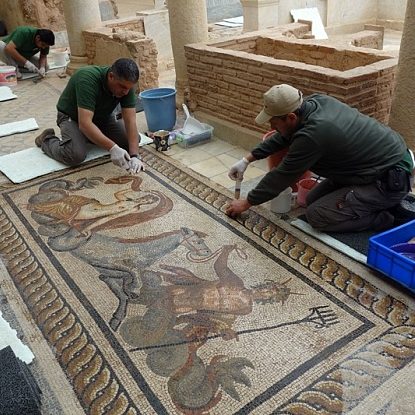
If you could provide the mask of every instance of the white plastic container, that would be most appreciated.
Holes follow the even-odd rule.
[[[199,133],[189,134],[183,134],[183,131],[180,131],[176,136],[176,141],[179,146],[183,148],[188,148],[192,147],[196,145],[203,144],[207,142],[211,139],[213,131],[213,127],[205,123],[201,123],[203,129]]]
[[[53,58],[55,66],[66,66],[68,62],[68,52],[66,51],[54,51],[53,54]]]
[[[0,66],[0,86],[13,86],[17,85],[16,67],[12,66]]]
[[[276,197],[271,201],[271,211],[278,214],[286,213],[290,211],[291,210],[292,194],[292,187],[288,187],[284,190]]]

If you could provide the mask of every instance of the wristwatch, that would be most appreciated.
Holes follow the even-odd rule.
[[[138,154],[132,154],[131,153],[130,158],[134,158],[134,157],[140,160],[141,160],[141,156]]]

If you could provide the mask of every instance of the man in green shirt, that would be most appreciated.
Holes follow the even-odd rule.
[[[303,99],[302,93],[290,85],[283,84],[274,86],[264,94],[264,107],[255,122],[262,125],[269,122],[272,129],[277,131],[274,135],[257,146],[241,160],[234,164],[229,171],[229,177],[234,180],[241,180],[250,162],[264,158],[284,148],[288,148],[288,153],[279,165],[266,174],[256,187],[248,193],[247,199],[233,200],[225,212],[233,218],[250,207],[271,200],[298,180],[305,171],[309,170],[326,179],[311,190],[307,197],[306,217],[309,223],[318,230],[339,232],[358,231],[369,229],[382,230],[393,226],[394,220],[393,210],[410,191],[410,176],[414,167],[412,157],[402,137],[396,132],[372,118],[362,114],[357,110],[327,95],[315,94]]]
[[[113,163],[131,173],[136,173],[144,169],[138,152],[139,138],[136,123],[136,102],[135,87],[139,77],[139,70],[137,65],[133,60],[122,58],[114,62],[111,67],[90,65],[82,67],[73,74],[57,103],[57,124],[61,131],[61,138],[55,137],[55,131],[51,128],[44,130],[35,140],[36,145],[42,149],[48,156],[69,166],[77,166],[85,160],[88,150],[88,143],[94,144],[109,151]],[[117,120],[113,112],[119,103],[121,107],[122,120]]]
[[[29,72],[38,73],[42,76],[45,75],[47,67],[47,56],[49,52],[49,47],[54,45],[55,39],[53,32],[48,29],[39,29],[32,27],[22,26],[17,28],[9,35],[0,40],[0,60],[9,65],[16,67],[17,77],[21,79],[21,74],[19,68],[23,68]],[[35,56],[40,52],[40,56]]]

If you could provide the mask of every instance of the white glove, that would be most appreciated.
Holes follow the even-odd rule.
[[[130,156],[131,158],[129,162],[130,172],[131,174],[135,174],[141,171],[145,171],[145,168],[140,156]]]
[[[243,178],[244,173],[248,166],[250,162],[244,157],[233,165],[230,169],[228,173],[228,177],[232,180],[236,181],[237,180],[242,180]]]
[[[40,67],[38,73],[39,71],[40,76],[45,77],[46,71],[45,67],[41,66],[43,67]]]
[[[116,144],[108,151],[110,152],[111,160],[113,163],[115,165],[125,169],[125,170],[129,170],[130,168],[129,162],[130,160],[130,156],[127,151],[121,148]]]
[[[29,71],[35,73],[39,73],[39,69],[31,62],[28,59],[23,66]]]

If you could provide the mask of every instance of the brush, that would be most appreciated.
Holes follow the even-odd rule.
[[[234,196],[235,199],[239,199],[240,197],[241,185],[242,181],[241,179],[237,179],[235,183],[235,187]]]

